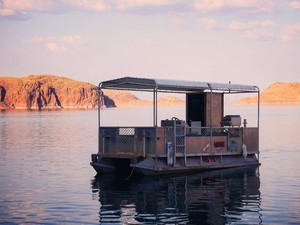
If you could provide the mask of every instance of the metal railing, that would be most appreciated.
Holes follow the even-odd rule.
[[[242,132],[243,127],[187,127],[187,136],[229,136],[227,135],[233,136],[237,136],[241,135],[241,130]]]
[[[186,137],[203,137],[209,140],[210,146],[214,146],[213,139],[217,137],[225,137],[228,142],[228,152],[230,149],[230,140],[236,141],[237,140],[242,143],[246,141],[248,145],[255,141],[257,134],[256,128],[232,127],[190,127],[184,126],[180,128],[168,127],[159,127],[161,128],[153,127],[99,127],[99,154],[103,154],[115,157],[145,157],[146,154],[151,154],[153,155],[166,153],[166,144],[171,143],[176,149],[176,153],[180,153],[184,154],[190,149],[186,149]],[[163,139],[160,149],[158,154],[158,139]],[[159,137],[156,129],[164,129],[164,130]],[[243,135],[245,129],[246,129],[252,132],[246,132],[246,135]],[[258,149],[255,145],[254,147]]]
[[[99,153],[102,154],[110,155],[113,157],[120,157],[118,156],[124,157],[128,156],[129,157],[136,157],[145,156],[146,152],[146,149],[149,149],[149,146],[146,147],[146,140],[150,137],[155,136],[155,128],[143,127],[144,128],[138,127],[100,127],[99,130],[99,141],[101,142],[99,146]]]

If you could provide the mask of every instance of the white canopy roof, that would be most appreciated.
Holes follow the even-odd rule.
[[[151,91],[155,90],[159,91],[174,92],[181,92],[185,93],[192,92],[202,92],[206,90],[212,91],[235,92],[259,92],[258,86],[242,85],[226,83],[213,83],[194,81],[176,80],[154,79],[145,78],[127,77],[122,78],[114,79],[112,80],[104,81],[99,84],[99,88],[104,89],[113,89],[130,90]]]

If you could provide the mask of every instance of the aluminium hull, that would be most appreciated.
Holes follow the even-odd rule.
[[[89,164],[95,169],[97,173],[101,174],[112,173],[119,173],[128,174],[133,172],[137,174],[145,176],[169,174],[186,173],[219,169],[258,165],[260,164],[255,154],[250,154],[245,158],[240,155],[227,155],[217,156],[213,155],[197,156],[191,156],[186,158],[186,164],[183,157],[177,158],[176,163],[168,166],[166,157],[158,157],[160,158],[149,157],[143,158],[133,162],[127,159],[119,159],[102,157],[95,161]]]

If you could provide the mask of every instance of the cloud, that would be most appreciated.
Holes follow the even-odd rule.
[[[275,27],[276,25],[273,21],[267,20],[263,21],[250,21],[245,23],[239,22],[233,22],[228,25],[228,29],[230,30],[239,31],[246,31],[259,28],[268,28]]]
[[[300,1],[297,1],[295,0],[288,3],[288,5],[293,9],[300,9]]]
[[[92,12],[102,12],[107,11],[111,9],[111,5],[106,1],[102,0],[64,0],[64,3],[67,8]]]
[[[16,14],[15,13],[13,10],[9,9],[2,9],[1,7],[0,12],[0,17],[12,16]]]
[[[37,36],[32,39],[31,42],[37,44],[41,44],[46,47],[49,51],[56,53],[67,52],[72,52],[77,49],[83,41],[81,37],[78,35],[63,35],[61,36],[49,36],[47,37]]]
[[[5,9],[10,10],[17,12],[20,11],[28,11],[26,10],[33,11],[46,11],[50,8],[52,8],[56,5],[56,1],[52,0],[9,0],[2,0],[1,3],[1,9]]]
[[[59,53],[67,50],[66,49],[65,47],[61,45],[59,46],[57,43],[53,42],[48,42],[46,43],[45,44],[46,48],[52,52]]]
[[[18,19],[26,19],[31,18],[33,14],[37,12],[54,13],[60,13],[75,10],[93,12],[100,12],[107,11],[111,9],[111,5],[109,4],[107,0],[16,0],[0,0],[0,17],[6,17]]]
[[[169,13],[167,16],[169,22],[177,27],[182,27],[186,25],[187,23],[186,14],[184,13]]]
[[[50,10],[51,10],[57,6],[57,1],[51,0],[17,0],[19,1],[11,0],[1,0],[0,3],[0,17],[13,17],[17,19],[27,19],[33,16],[30,14],[33,12],[46,12]]]
[[[198,12],[203,13],[217,12],[222,11],[237,12],[254,13],[265,12],[269,12],[273,11],[275,7],[274,4],[273,0],[195,0],[195,8]]]
[[[273,40],[275,37],[274,33],[270,31],[258,30],[250,30],[243,32],[242,36],[249,39],[260,40],[266,41],[271,40]]]
[[[183,0],[114,0],[114,6],[116,9],[121,11],[128,10],[135,8],[143,7],[147,7],[152,6],[150,7],[157,6],[164,6],[175,5],[179,3],[183,3],[185,1]]]
[[[0,16],[7,16],[16,15],[24,13],[30,14],[34,12],[43,12],[54,13],[66,11],[75,10],[93,12],[101,12],[108,11],[114,8],[121,11],[130,9],[134,8],[150,6],[165,6],[172,5],[184,2],[184,0],[16,0],[0,0]]]
[[[206,18],[203,18],[199,19],[199,24],[203,27],[207,29],[215,29],[219,27],[218,22],[214,19]]]
[[[137,8],[145,7],[149,7],[170,6],[171,8],[180,4],[183,6],[188,4],[183,0],[0,0],[0,17],[5,17],[19,19],[27,19],[33,17],[33,14],[37,12],[54,13],[61,13],[76,10],[76,11],[91,12],[97,13],[100,12],[104,12],[112,10],[121,11],[131,10]]]
[[[300,38],[300,24],[295,24],[291,25],[288,25],[284,31],[282,37],[281,35],[281,40],[285,42],[288,42],[293,41],[298,38]]]
[[[265,20],[263,21],[258,21],[238,22],[231,22],[227,27],[228,29],[233,31],[240,32],[242,37],[250,39],[261,40],[273,40],[275,37],[273,30],[277,25],[276,23],[270,20]]]

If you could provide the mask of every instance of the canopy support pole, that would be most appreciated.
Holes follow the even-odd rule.
[[[258,91],[258,107],[257,105],[258,111],[257,121],[258,133],[258,163],[260,159],[259,143],[259,133],[260,127],[259,129],[260,123],[260,90],[256,85],[256,87]]]
[[[100,111],[101,105],[101,97],[103,97],[102,94],[103,96],[103,92],[102,92],[100,87],[98,85],[97,95],[98,93],[98,154],[100,151],[100,130],[101,120],[100,115],[101,109]]]
[[[157,86],[153,91],[153,126],[156,127],[157,127]]]

